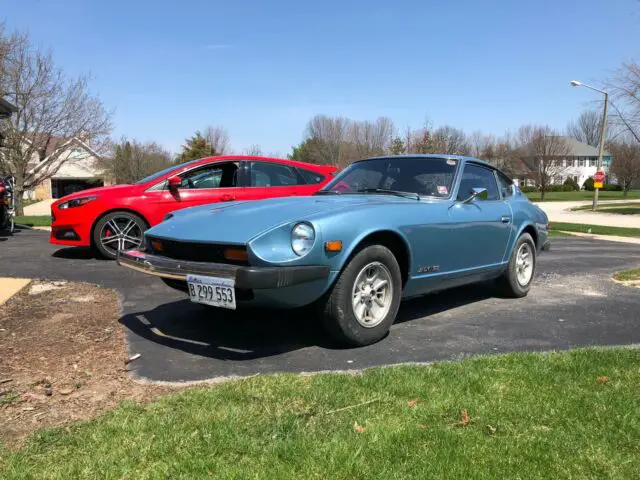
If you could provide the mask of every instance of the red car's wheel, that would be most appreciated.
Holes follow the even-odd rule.
[[[145,221],[139,216],[129,212],[122,211],[109,213],[100,219],[96,224],[93,231],[93,244],[99,254],[106,258],[115,259],[119,250],[133,249],[141,246],[143,239],[143,233],[148,227]]]

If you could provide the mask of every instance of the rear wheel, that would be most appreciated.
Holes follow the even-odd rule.
[[[530,289],[535,272],[536,264],[536,249],[535,244],[531,235],[527,233],[523,233],[519,238],[514,248],[506,271],[496,282],[499,289],[503,295],[516,298],[520,298],[526,296]]]
[[[387,334],[396,317],[399,308],[402,292],[401,272],[397,260],[390,250],[380,245],[372,245],[363,249],[354,256],[344,269],[330,293],[322,311],[323,323],[330,334],[339,341],[354,346],[363,346],[377,342]]]
[[[92,234],[94,247],[101,256],[110,259],[115,259],[119,250],[135,249],[142,245],[144,231],[148,228],[146,222],[139,216],[130,212],[120,211],[108,213],[96,223]]]

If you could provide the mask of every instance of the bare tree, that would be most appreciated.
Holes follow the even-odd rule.
[[[224,128],[220,126],[215,125],[213,126],[209,126],[205,129],[204,133],[204,137],[211,146],[216,155],[222,155],[226,154],[229,150],[230,146],[230,141],[228,132]]]
[[[256,144],[254,144],[244,150],[244,154],[246,155],[255,156],[262,156],[263,154],[262,150],[260,146]]]
[[[110,113],[106,112],[99,98],[90,94],[88,90],[88,78],[84,76],[73,79],[67,78],[60,69],[56,68],[51,54],[34,48],[26,34],[14,34],[6,41],[12,47],[6,52],[0,74],[0,92],[18,108],[6,127],[3,152],[0,158],[0,170],[5,170],[16,178],[17,214],[22,214],[21,200],[24,193],[55,174],[68,159],[69,141],[81,142],[98,151],[111,130]]]
[[[612,109],[611,121],[619,128],[623,131],[629,134],[640,144],[640,64],[632,61],[628,63],[624,63],[618,70],[613,77],[607,84],[611,91],[612,99],[611,105]]]
[[[629,135],[627,138],[616,142],[610,142],[607,147],[612,156],[611,172],[623,189],[623,195],[626,197],[631,188],[640,182],[640,144],[636,142]]]
[[[349,149],[347,140],[350,129],[350,120],[344,117],[329,117],[325,115],[317,115],[309,120],[305,132],[306,138],[312,138],[318,140],[313,144],[317,150],[313,155],[318,159],[317,163],[333,165],[341,165],[345,163],[348,157],[347,153]]]
[[[110,177],[113,182],[120,184],[132,183],[160,170],[167,168],[173,164],[171,154],[155,142],[141,143],[134,139],[130,141],[124,136],[118,143],[112,142],[109,146],[109,152],[100,159],[100,165]]]
[[[346,141],[354,145],[356,154],[360,158],[364,158],[383,154],[389,150],[394,132],[394,126],[392,120],[387,117],[380,117],[374,121],[350,122],[350,127]]]
[[[602,114],[595,111],[588,110],[581,113],[577,120],[569,122],[567,126],[567,135],[574,138],[580,142],[584,143],[597,148],[599,144],[602,119]]]
[[[433,140],[437,153],[464,155],[469,155],[471,148],[467,141],[464,131],[445,124],[444,126],[438,127],[433,133]]]
[[[541,199],[544,200],[546,190],[554,181],[558,181],[567,168],[564,161],[570,155],[570,148],[565,139],[556,131],[547,126],[539,126],[527,125],[519,128],[517,141],[519,153],[531,169],[541,192]]]

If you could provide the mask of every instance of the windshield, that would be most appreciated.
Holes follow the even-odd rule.
[[[135,182],[135,184],[143,184],[157,179],[173,171],[176,171],[182,168],[190,165],[200,160],[201,159],[197,159],[189,162],[184,163],[172,166],[150,175],[142,179]]]
[[[382,193],[390,191],[405,192],[426,196],[445,198],[450,196],[454,177],[459,160],[453,159],[426,157],[393,157],[367,160],[353,163],[339,174],[318,193],[352,194],[357,193]]]

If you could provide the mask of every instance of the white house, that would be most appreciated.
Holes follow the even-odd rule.
[[[34,175],[36,187],[26,192],[25,197],[34,200],[56,199],[68,194],[86,189],[104,185],[109,183],[105,172],[100,166],[100,156],[83,142],[77,139],[71,139],[55,138],[47,144],[47,151],[42,154],[34,154],[32,160],[28,165],[30,174]],[[48,177],[39,182],[38,177]]]
[[[548,171],[552,176],[550,184],[563,184],[568,178],[572,178],[582,187],[585,181],[596,173],[597,169],[598,155],[598,148],[589,145],[578,141],[574,138],[566,136],[562,137],[569,147],[570,153],[565,158],[552,160],[554,161]],[[535,186],[534,175],[535,164],[529,159],[523,159],[521,168],[514,179],[519,185]],[[609,152],[603,151],[603,169],[609,181],[609,171],[612,159]]]

